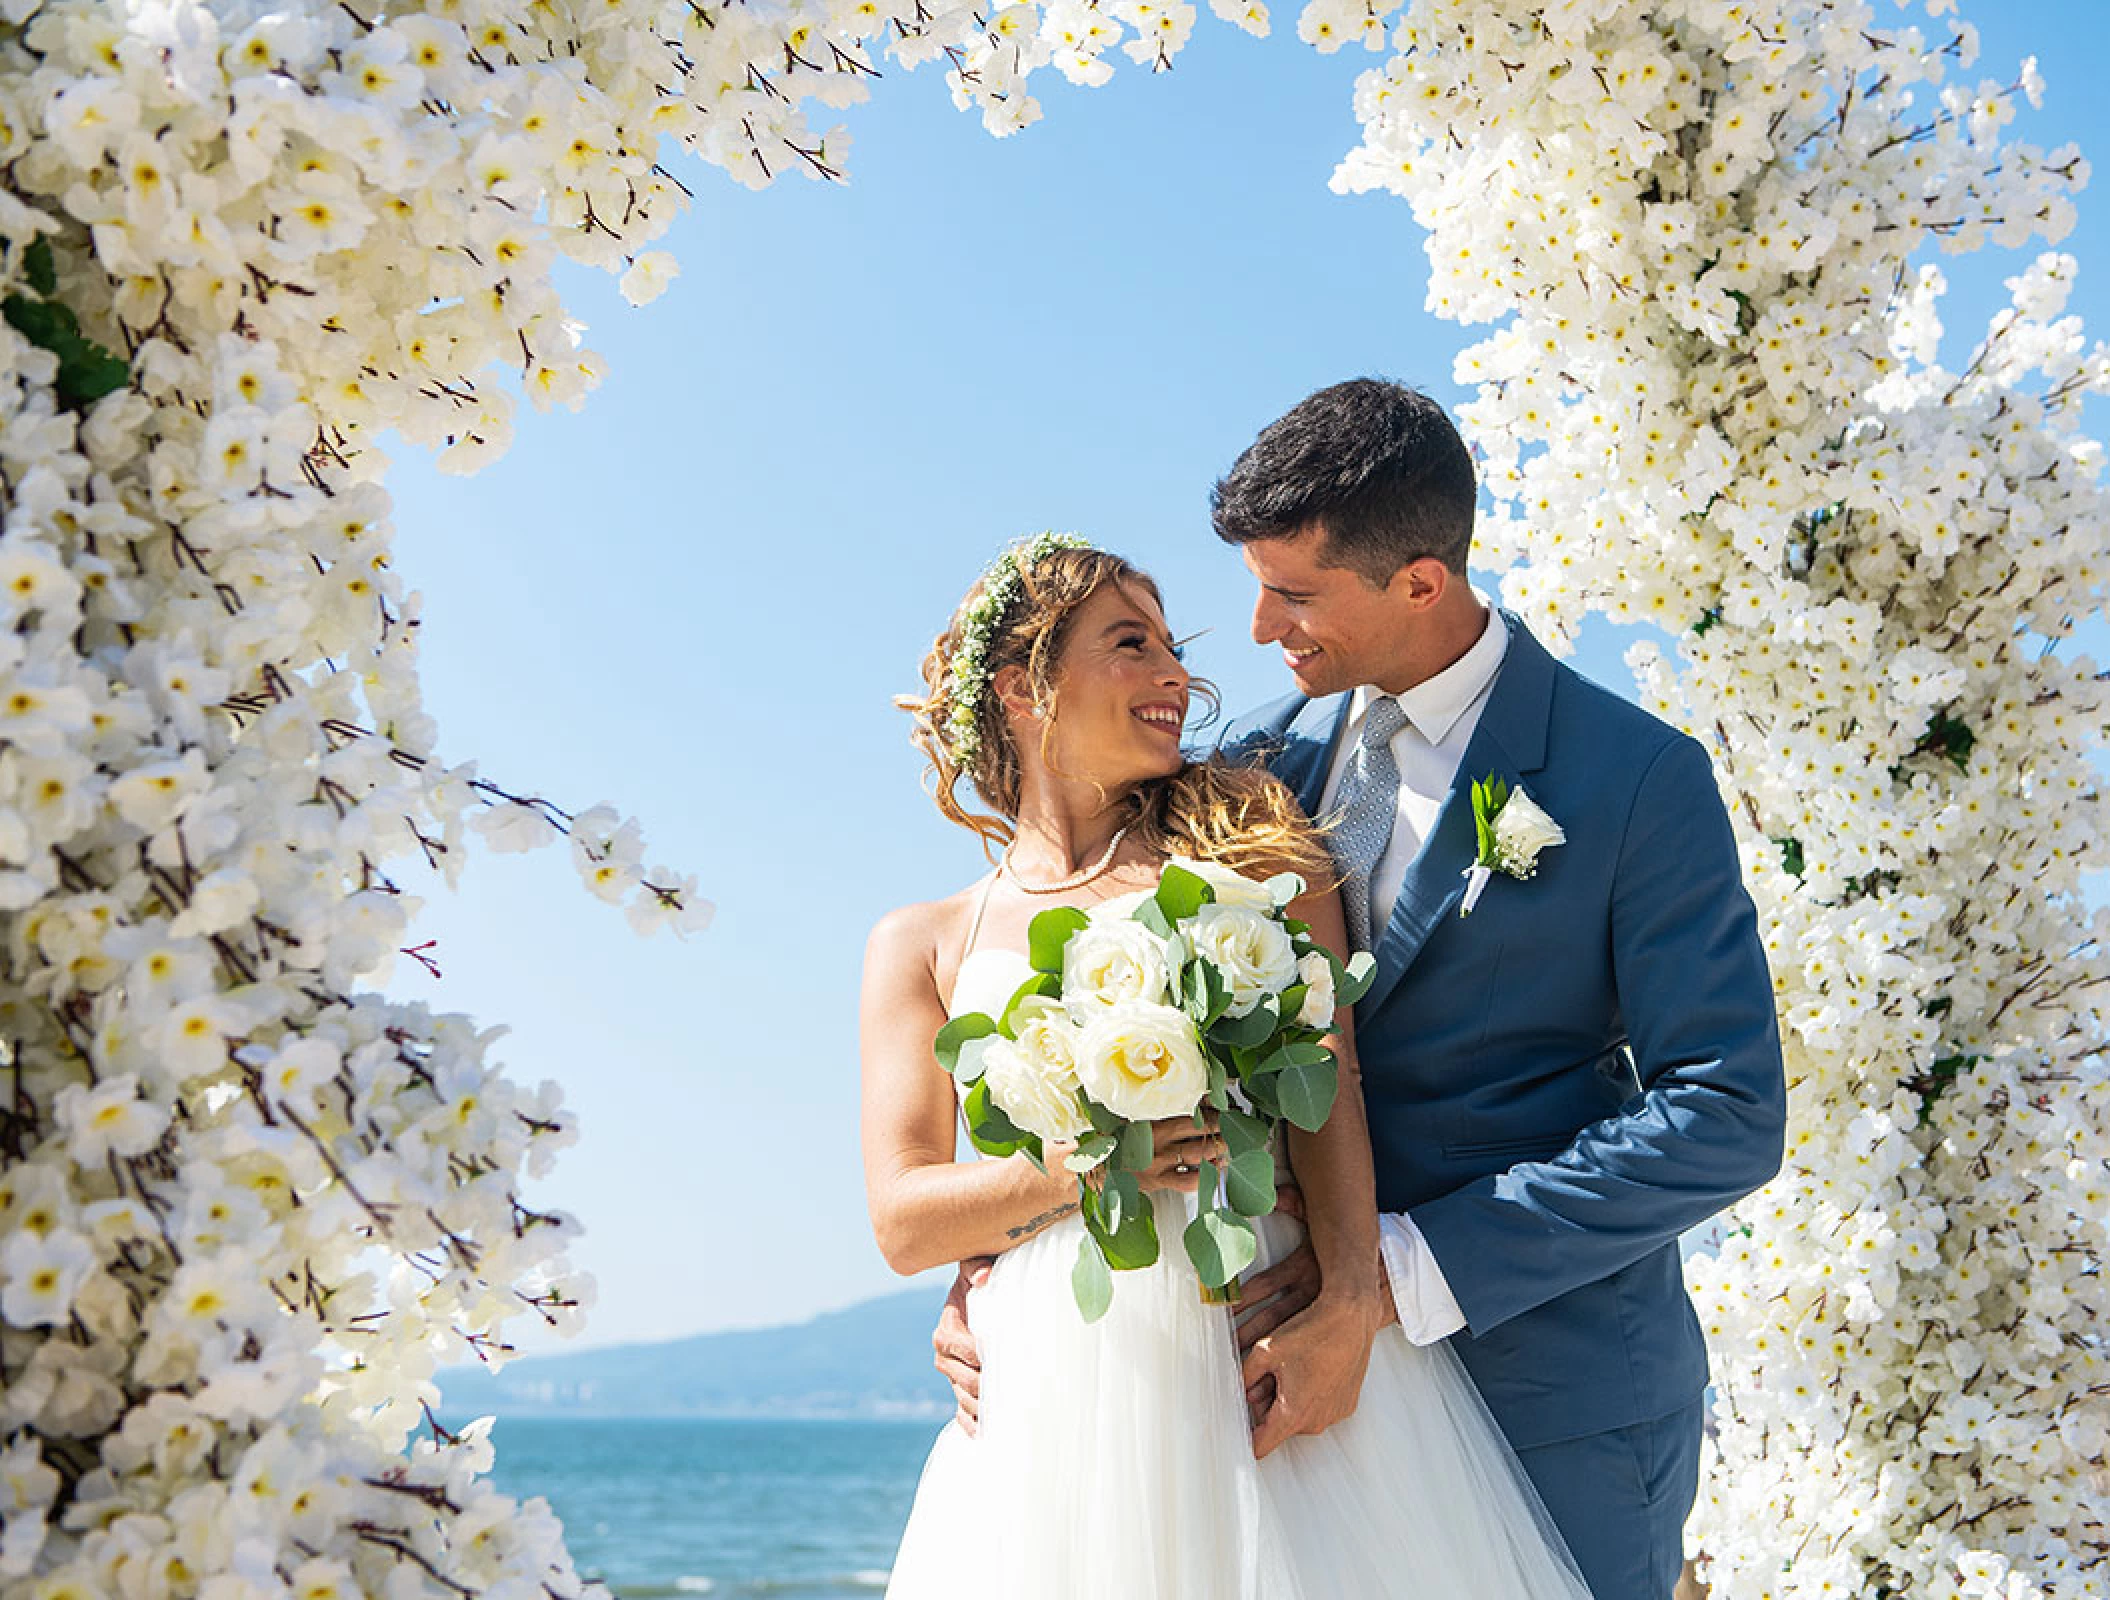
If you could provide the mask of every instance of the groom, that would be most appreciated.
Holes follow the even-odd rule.
[[[1682,1565],[1682,1525],[1695,1496],[1707,1355],[1682,1280],[1677,1238],[1771,1177],[1781,1161],[1785,1093],[1772,986],[1725,810],[1703,746],[1555,661],[1516,617],[1485,604],[1466,581],[1476,490],[1470,453],[1438,405],[1399,385],[1359,379],[1315,393],[1263,431],[1214,490],[1214,525],[1258,580],[1254,640],[1280,646],[1298,691],[1232,725],[1224,752],[1267,763],[1315,817],[1331,820],[1351,938],[1376,954],[1374,983],[1355,1009],[1356,1043],[1374,1153],[1383,1263],[1403,1331],[1418,1345],[1448,1337],[1548,1507],[1597,1600],[1670,1600]],[[1264,1405],[1297,1394],[1305,1379],[1268,1341],[1316,1295],[1319,1274],[1308,1247],[1248,1282],[1241,1338]],[[1475,783],[1492,780],[1548,817],[1529,877],[1495,869],[1476,884]],[[955,1295],[937,1334],[939,1361],[971,1407],[972,1351]]]

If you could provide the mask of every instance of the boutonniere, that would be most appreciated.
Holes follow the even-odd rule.
[[[1537,857],[1543,849],[1565,842],[1565,834],[1559,825],[1520,788],[1511,790],[1506,781],[1493,773],[1472,784],[1472,800],[1478,843],[1477,861],[1463,873],[1469,881],[1459,915],[1470,915],[1493,872],[1499,871],[1521,880],[1530,878],[1537,871]]]

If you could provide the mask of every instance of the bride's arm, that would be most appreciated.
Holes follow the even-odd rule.
[[[903,1276],[970,1257],[1001,1254],[1076,1209],[1076,1180],[1052,1158],[1045,1174],[1024,1156],[959,1163],[954,1160],[958,1103],[953,1081],[933,1056],[933,1040],[946,1019],[934,976],[933,908],[908,907],[882,918],[868,940],[860,1006],[862,1077],[862,1138],[868,1206],[877,1242],[890,1267]]]

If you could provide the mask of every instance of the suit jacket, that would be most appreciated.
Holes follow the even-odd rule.
[[[1782,1161],[1785,1090],[1774,992],[1723,803],[1704,746],[1556,662],[1513,614],[1510,645],[1454,781],[1377,941],[1374,983],[1354,1013],[1381,1209],[1411,1214],[1468,1319],[1454,1346],[1513,1445],[1521,1449],[1661,1416],[1687,1403],[1707,1382],[1706,1350],[1681,1274],[1678,1236],[1770,1179]],[[1348,707],[1345,693],[1314,701],[1296,694],[1237,721],[1222,738],[1224,755],[1265,762],[1314,811]],[[1470,784],[1493,773],[1526,790],[1566,832],[1527,880],[1495,873],[1469,918],[1458,911],[1477,846]]]

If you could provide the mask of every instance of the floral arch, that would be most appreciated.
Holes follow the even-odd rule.
[[[495,1493],[481,1430],[413,1441],[439,1361],[503,1348],[512,1319],[576,1317],[563,1251],[572,1219],[526,1207],[515,1188],[576,1134],[555,1086],[511,1083],[474,1022],[362,991],[359,975],[406,939],[400,863],[457,873],[472,829],[500,849],[568,838],[584,882],[644,930],[705,920],[694,881],[646,861],[636,826],[603,806],[575,815],[441,757],[417,683],[417,616],[392,565],[378,433],[390,428],[466,473],[506,448],[505,368],[536,406],[576,403],[600,375],[550,285],[557,254],[609,269],[643,302],[674,269],[652,248],[686,194],[660,157],[680,144],[745,185],[840,172],[842,137],[815,128],[893,68],[927,64],[999,135],[1034,121],[1033,75],[1169,65],[1197,20],[1188,0],[1051,0],[1003,5],[796,0],[342,0],[0,0],[0,679],[0,1597],[576,1595],[555,1520]],[[2064,312],[2074,261],[2037,257],[1961,372],[1937,362],[1942,281],[1923,251],[2060,240],[2087,165],[2005,133],[2036,81],[1970,84],[1976,37],[1945,0],[1309,0],[1295,27],[1308,45],[1370,51],[1338,187],[1397,193],[1429,233],[1432,310],[1492,330],[1458,359],[1493,507],[1482,536],[1510,604],[1557,635],[1591,612],[1657,622],[1679,644],[1630,656],[1653,706],[1710,743],[1768,935],[1795,1093],[1787,1167],[1690,1273],[1717,1358],[1719,1430],[1693,1532],[1721,1596],[2081,1596],[2103,1586],[2106,1516],[2104,952],[2081,874],[2102,865],[2099,672],[2059,647],[2103,601],[2106,517],[2082,400],[2110,385],[2110,362]],[[1211,0],[1224,21],[1265,32],[1263,0]]]

